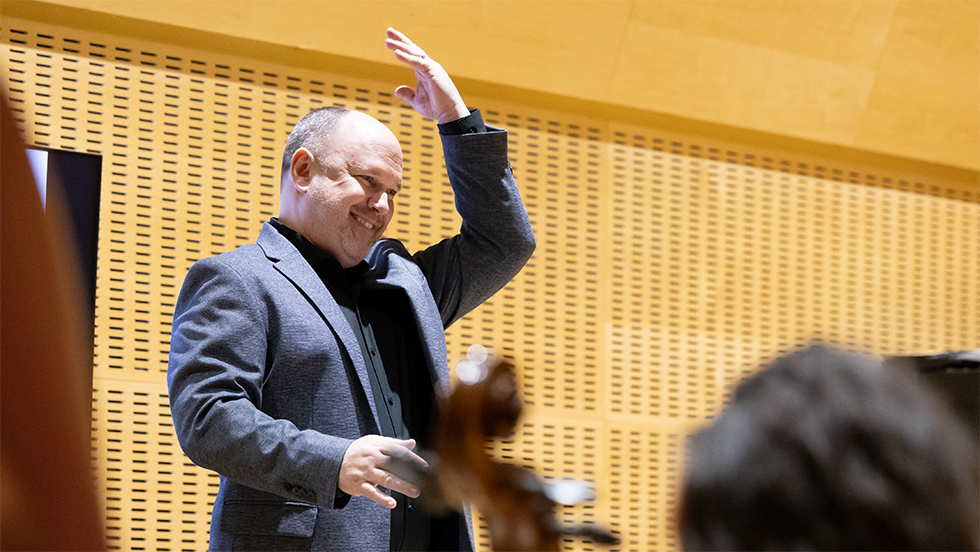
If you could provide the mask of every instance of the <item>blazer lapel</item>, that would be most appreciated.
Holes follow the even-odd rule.
[[[354,368],[371,408],[376,427],[380,428],[377,411],[366,366],[359,343],[349,323],[331,294],[310,265],[298,250],[269,223],[265,223],[256,242],[263,250],[276,269],[295,285],[314,306],[335,335],[353,363]]]
[[[441,323],[441,316],[429,290],[427,281],[414,263],[403,259],[398,255],[387,255],[383,246],[375,245],[367,259],[372,268],[366,276],[372,287],[387,287],[402,289],[409,298],[425,358],[428,363],[431,380],[437,391],[449,391],[448,366],[445,337],[445,329]]]

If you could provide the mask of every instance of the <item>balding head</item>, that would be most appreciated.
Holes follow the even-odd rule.
[[[333,132],[341,120],[353,112],[345,107],[337,106],[328,106],[312,110],[299,121],[293,128],[285,145],[282,163],[282,175],[284,179],[289,172],[293,156],[301,148],[306,148],[314,154],[319,156],[323,153],[325,144],[331,139]]]
[[[395,196],[401,188],[402,160],[401,146],[391,130],[375,118],[362,112],[325,109],[312,113],[300,121],[287,143],[281,189],[279,222],[299,233],[322,250],[329,253],[346,268],[361,262],[386,229],[393,213]]]

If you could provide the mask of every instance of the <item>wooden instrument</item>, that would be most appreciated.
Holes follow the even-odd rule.
[[[559,551],[563,537],[582,537],[604,545],[618,544],[618,537],[592,525],[564,527],[555,518],[556,501],[548,494],[549,487],[530,470],[496,461],[487,451],[488,439],[507,437],[513,433],[523,410],[523,402],[519,394],[514,365],[506,359],[491,359],[478,362],[463,361],[457,369],[458,382],[450,394],[440,399],[432,455],[428,455],[429,468],[415,477],[404,473],[404,468],[419,470],[416,466],[402,466],[402,472],[419,485],[426,506],[435,511],[449,506],[458,507],[467,501],[484,515],[489,526],[491,545],[494,550],[519,551]]]

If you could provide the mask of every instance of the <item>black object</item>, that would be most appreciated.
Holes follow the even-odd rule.
[[[908,366],[915,370],[922,380],[926,381],[942,396],[947,400],[957,414],[965,420],[980,437],[980,349],[931,355],[891,356],[885,359],[887,364]]]

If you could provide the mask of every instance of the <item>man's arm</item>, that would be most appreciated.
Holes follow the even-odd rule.
[[[266,378],[270,320],[269,305],[261,296],[264,286],[246,270],[237,270],[220,258],[209,258],[194,264],[186,278],[175,310],[168,373],[172,417],[179,442],[190,460],[245,485],[293,499],[318,503],[322,507],[343,506],[347,501],[335,502],[337,487],[353,496],[365,496],[389,508],[394,507],[393,499],[376,488],[379,484],[410,496],[417,496],[418,490],[380,468],[391,455],[411,456],[414,443],[375,436],[345,438],[299,428],[290,420],[274,418],[259,408],[264,399],[263,388]]]
[[[516,276],[532,255],[536,245],[533,231],[510,167],[507,155],[507,133],[494,127],[487,127],[487,132],[441,136],[449,179],[453,189],[456,209],[463,219],[459,234],[430,247],[414,256],[426,275],[446,327],[478,306],[502,288]]]
[[[400,85],[395,91],[396,96],[411,104],[421,115],[438,120],[448,174],[454,192],[457,210],[464,219],[460,234],[416,254],[416,259],[426,276],[446,327],[484,301],[509,282],[527,262],[535,247],[535,239],[509,164],[505,130],[485,126],[478,111],[468,109],[451,79],[443,68],[403,34],[393,29],[388,29],[387,47],[395,52],[396,58],[413,68],[418,82],[415,89]]]
[[[177,437],[187,456],[197,464],[251,487],[300,500],[315,500],[325,505],[333,499],[334,485],[329,474],[338,472],[340,460],[351,440],[330,437],[313,431],[302,431],[289,421],[273,419],[257,407],[262,401],[266,369],[268,314],[257,294],[260,286],[254,281],[248,281],[219,258],[208,258],[194,264],[185,279],[174,313],[168,374],[171,410]],[[282,447],[275,443],[288,443],[291,450],[288,458],[267,452]]]

